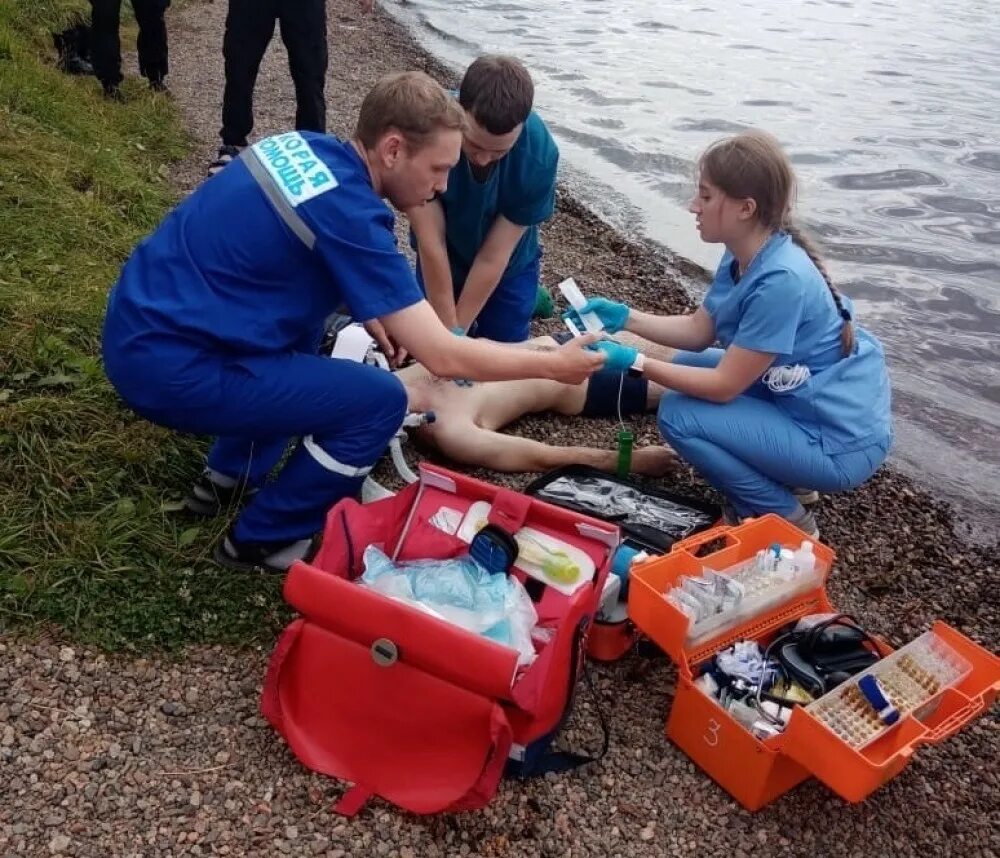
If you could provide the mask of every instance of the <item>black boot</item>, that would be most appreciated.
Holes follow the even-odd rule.
[[[89,27],[83,24],[78,24],[60,33],[53,34],[53,41],[59,56],[57,65],[60,70],[70,75],[92,75],[94,71],[89,59]]]
[[[120,103],[125,103],[125,98],[120,88],[119,84],[102,83],[102,88],[105,99]]]

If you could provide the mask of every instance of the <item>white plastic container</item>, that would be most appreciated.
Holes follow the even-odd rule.
[[[799,574],[806,574],[810,573],[815,569],[816,563],[816,558],[813,549],[813,543],[808,540],[804,540],[801,544],[800,548],[795,552],[795,566]]]
[[[794,577],[796,573],[795,554],[791,549],[782,548],[778,560],[776,567],[776,573],[782,579],[787,581]]]
[[[597,619],[604,621],[609,621],[614,613],[614,610],[620,600],[621,580],[618,576],[609,574],[605,580],[604,587],[599,601],[599,605],[597,615]]]

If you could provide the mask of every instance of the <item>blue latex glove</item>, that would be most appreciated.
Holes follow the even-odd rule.
[[[456,385],[462,387],[470,387],[475,383],[470,380],[458,378],[452,379]],[[457,325],[450,329],[451,333],[460,337],[465,336],[466,330],[462,327]]]
[[[571,321],[581,330],[585,330],[580,314],[589,312],[593,312],[601,321],[606,332],[610,334],[616,333],[624,329],[629,317],[630,311],[627,305],[598,297],[589,299],[579,313],[572,308],[563,314],[563,318]]]
[[[633,365],[639,352],[636,348],[628,346],[609,340],[603,340],[586,347],[591,350],[603,352],[607,357],[603,369],[618,373],[625,373]]]

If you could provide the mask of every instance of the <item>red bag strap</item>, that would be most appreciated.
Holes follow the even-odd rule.
[[[369,789],[360,785],[356,785],[349,788],[333,806],[332,811],[349,818],[354,817],[363,807],[368,800],[373,796],[373,792]]]
[[[488,518],[488,522],[502,528],[512,534],[516,533],[525,523],[531,507],[532,499],[521,493],[505,489],[500,489],[494,498]]]

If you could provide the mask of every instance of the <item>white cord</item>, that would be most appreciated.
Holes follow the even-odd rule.
[[[802,364],[772,367],[763,374],[761,381],[774,393],[785,393],[796,389],[806,382],[811,376],[808,366]]]
[[[622,406],[623,386],[625,374],[623,372],[620,377],[617,405],[617,414],[621,430],[625,430],[625,427],[622,415]]]

